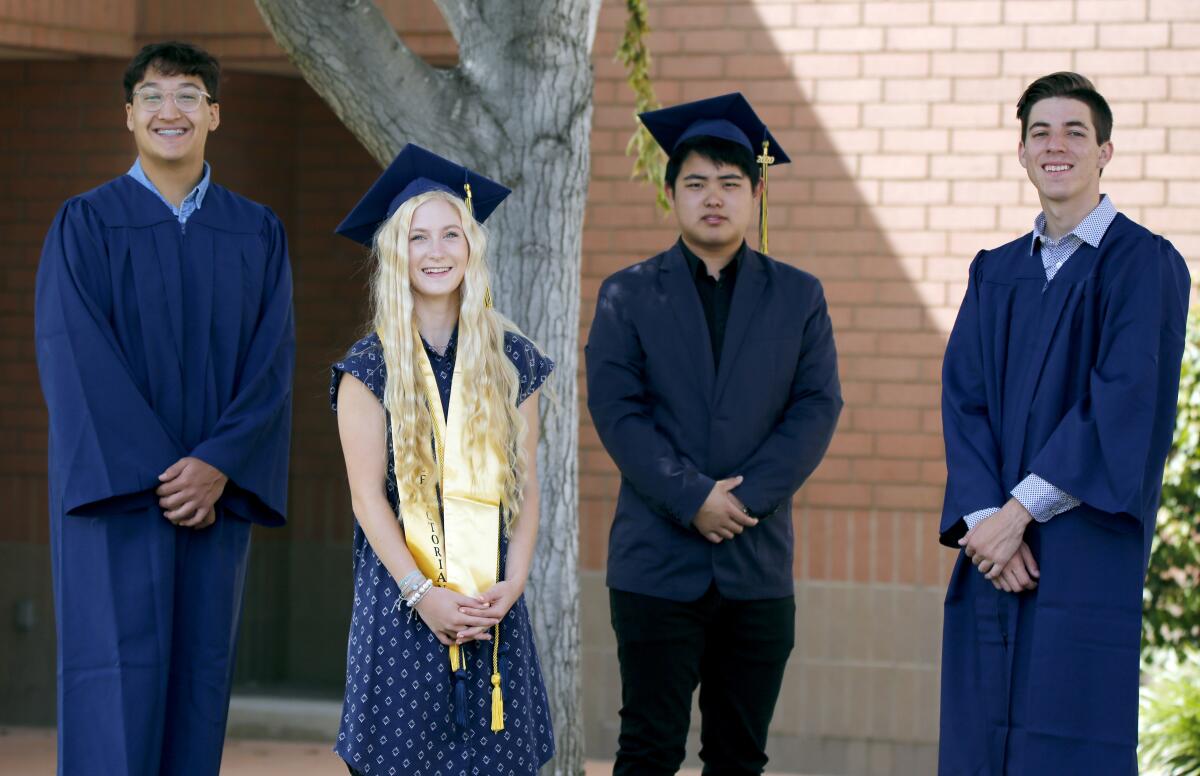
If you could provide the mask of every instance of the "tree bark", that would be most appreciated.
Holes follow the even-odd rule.
[[[578,400],[576,384],[583,215],[590,168],[589,146],[593,85],[591,52],[601,0],[436,0],[460,48],[460,63],[453,69],[434,69],[413,53],[370,0],[255,0],[268,28],[311,86],[381,165],[389,163],[405,142],[416,142],[512,187],[513,193],[488,221],[496,308],[507,314],[557,361],[556,400],[543,401],[539,467],[541,487],[541,527],[528,587],[535,637],[550,699],[558,753],[542,773],[583,774],[578,561]]]

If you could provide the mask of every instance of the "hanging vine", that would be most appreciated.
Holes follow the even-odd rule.
[[[616,60],[626,67],[628,83],[635,95],[636,114],[661,107],[655,95],[650,76],[651,57],[645,39],[649,32],[645,0],[626,0],[628,15],[624,35],[616,53]],[[662,186],[666,159],[664,153],[641,122],[637,120],[637,127],[626,146],[626,154],[634,157],[631,179],[649,182],[656,190],[658,207],[664,212],[669,211],[669,204]]]

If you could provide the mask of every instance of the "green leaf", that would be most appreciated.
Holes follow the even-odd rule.
[[[1143,601],[1143,656],[1165,649],[1182,658],[1197,645],[1197,636],[1200,632],[1200,529],[1197,525],[1197,515],[1200,511],[1200,315],[1193,314],[1189,319],[1178,395],[1179,399],[1174,440],[1165,466],[1162,495]]]
[[[650,76],[651,57],[645,40],[649,30],[645,0],[626,0],[628,16],[624,34],[615,56],[616,60],[626,67],[627,81],[635,95],[635,113],[633,119],[636,127],[626,146],[626,154],[634,157],[631,179],[648,182],[655,188],[657,204],[662,212],[668,212],[670,208],[663,186],[666,156],[647,130],[636,118],[636,114],[661,107],[656,97]]]

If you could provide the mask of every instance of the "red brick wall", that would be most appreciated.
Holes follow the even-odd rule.
[[[213,0],[204,3],[186,2],[163,3],[152,0],[104,0],[43,2],[36,0],[0,0],[0,58],[5,47],[28,52],[35,58],[65,56],[131,56],[138,46],[153,41],[171,39],[187,40],[206,47],[221,57],[224,65],[292,74],[293,70],[267,30],[252,0]],[[440,63],[452,63],[456,57],[456,46],[433,0],[378,0],[385,15],[397,28],[405,30],[406,42],[421,55]]]
[[[290,677],[287,660],[306,653],[347,609],[341,595],[349,562],[337,550],[349,542],[351,526],[342,460],[327,396],[328,366],[352,342],[363,323],[361,249],[331,233],[336,224],[378,173],[378,167],[300,79],[227,71],[221,88],[222,124],[209,138],[207,153],[215,181],[273,208],[287,229],[293,270],[298,336],[290,525],[283,530],[255,531],[256,561],[251,571],[238,676],[261,682]],[[35,600],[40,616],[38,633],[8,643],[0,633],[0,718],[45,721],[52,711],[40,704],[20,712],[22,692],[37,699],[52,679],[52,665],[24,673],[26,680],[8,682],[27,648],[44,652],[52,633],[45,622],[52,614],[47,585],[46,418],[34,361],[33,294],[35,273],[44,235],[62,201],[127,171],[136,154],[125,124],[120,79],[126,60],[90,60],[71,62],[0,62],[0,87],[12,102],[0,121],[0,242],[6,249],[0,259],[0,419],[7,444],[0,446],[0,546],[29,559],[36,570],[3,586],[2,601]],[[340,563],[323,573],[304,566],[307,560],[293,557],[296,545],[332,545]],[[301,679],[337,674],[337,661],[322,653],[308,661],[315,668]],[[295,650],[285,633],[289,624],[311,629]],[[306,584],[332,591],[319,607]],[[293,590],[304,602],[293,608],[286,596]]]
[[[954,555],[934,546],[944,475],[938,383],[942,350],[964,289],[967,264],[978,248],[997,246],[1028,230],[1038,209],[1036,195],[1016,160],[1015,100],[1031,78],[1058,69],[1076,69],[1092,77],[1114,106],[1116,159],[1105,173],[1104,188],[1123,212],[1170,237],[1186,256],[1200,257],[1200,3],[1165,0],[1039,2],[827,2],[660,0],[650,3],[655,88],[665,104],[736,90],[745,92],[794,161],[771,172],[771,253],[816,274],[825,285],[834,321],[846,407],[828,457],[796,499],[797,579],[935,585],[943,583]],[[623,150],[630,131],[632,96],[613,57],[625,21],[623,3],[605,2],[595,49],[597,79],[593,145],[593,177],[585,238],[584,333],[602,277],[661,249],[673,239],[672,221],[654,214],[650,188],[628,181],[630,163]],[[617,478],[585,415],[581,438],[583,562],[586,568],[602,568]]]
[[[847,408],[829,457],[799,497],[797,578],[933,583],[942,578],[946,556],[927,549],[943,477],[936,385],[941,348],[961,294],[966,262],[977,248],[1000,243],[1027,228],[1037,203],[1013,157],[1016,136],[1011,104],[1028,78],[1053,68],[1074,67],[1092,75],[1115,104],[1117,159],[1104,180],[1121,209],[1171,237],[1186,255],[1200,253],[1195,227],[1200,191],[1200,58],[1200,12],[1193,3],[1164,0],[1049,2],[691,2],[660,0],[650,4],[656,89],[665,104],[739,88],[748,94],[795,160],[772,172],[771,214],[774,254],[816,273],[824,281],[835,317]],[[275,205],[288,222],[295,250],[307,242],[331,260],[304,262],[322,283],[296,289],[302,340],[297,397],[297,428],[319,440],[296,449],[300,488],[311,488],[340,464],[315,377],[365,314],[325,304],[322,291],[360,305],[363,274],[346,279],[336,269],[356,254],[327,236],[336,212],[355,197],[374,167],[303,86],[256,90],[253,75],[229,74],[225,123],[211,147],[224,179]],[[14,387],[27,378],[31,261],[54,210],[64,197],[123,170],[130,157],[113,76],[96,77],[96,64],[3,64],[5,90],[29,108],[0,116],[5,145],[0,169],[15,182],[1,190],[3,238],[16,247],[0,292],[5,378]],[[623,4],[610,1],[604,7],[595,46],[596,84],[593,174],[585,242],[584,333],[600,278],[667,245],[674,235],[670,220],[654,212],[648,187],[629,182],[624,146],[631,124],[632,97],[612,56],[624,22]],[[221,53],[275,64],[282,61],[249,2],[222,0],[197,17],[194,4],[115,3],[88,28],[106,35],[136,25],[138,40],[192,33]],[[581,447],[582,556],[585,568],[601,569],[616,479],[584,414]],[[3,477],[38,476],[43,449],[41,405],[35,391],[14,392],[1,417],[24,443],[0,454]],[[435,59],[453,58],[453,46],[430,1],[384,6]],[[18,21],[0,23],[0,40],[20,25],[59,28],[67,22],[47,4],[0,10]],[[900,562],[891,545],[924,548],[921,563]],[[1070,23],[1049,36],[1040,22],[1050,15]],[[57,109],[65,93],[74,105],[68,127]],[[280,134],[297,144],[294,157],[277,153]],[[42,528],[6,526],[8,533],[35,536]],[[247,89],[247,108],[236,110],[240,84]],[[270,127],[244,120],[252,114],[270,119]],[[324,534],[316,515],[304,528]]]
[[[125,170],[131,162],[118,74],[114,80],[106,64],[0,62],[0,86],[12,106],[0,120],[0,242],[5,248],[0,265],[0,395],[5,396],[0,411],[6,442],[0,449],[0,503],[5,504],[5,519],[0,520],[0,541],[48,542],[45,475],[46,417],[34,362],[33,325],[33,291],[37,261],[45,234],[63,200]]]
[[[343,458],[337,436],[335,418],[329,407],[329,368],[363,332],[367,320],[366,285],[369,276],[365,249],[333,233],[334,228],[379,174],[379,168],[323,104],[314,99],[305,103],[300,113],[301,127],[297,143],[304,156],[296,175],[296,216],[289,228],[289,239],[304,247],[296,251],[301,257],[304,282],[296,287],[297,337],[301,345],[297,356],[294,428],[297,443],[293,447],[291,471],[291,529],[294,539],[315,542],[348,542],[352,526]]]
[[[296,472],[308,476],[327,474],[329,449],[339,455],[328,411],[325,368],[351,342],[366,313],[359,305],[364,274],[351,272],[363,252],[331,231],[378,173],[378,167],[317,98],[297,79],[234,72],[226,74],[222,87],[222,125],[210,137],[207,150],[215,181],[273,208],[287,227],[293,264],[300,348],[297,373]],[[0,175],[0,243],[5,245],[0,292],[0,388],[6,398],[0,409],[4,428],[20,442],[3,446],[0,459],[0,503],[11,503],[13,479],[32,478],[45,482],[45,411],[36,380],[33,346],[33,285],[44,235],[62,201],[126,171],[137,154],[124,123],[120,78],[124,61],[90,60],[82,62],[0,62],[0,85],[16,107],[0,116]],[[45,538],[44,510],[19,509],[20,519],[0,521],[0,540]],[[311,432],[322,441],[309,443],[304,434]]]
[[[33,364],[33,282],[42,239],[62,201],[126,171],[136,154],[125,124],[119,81],[124,61],[92,60],[83,62],[0,63],[0,83],[17,107],[0,118],[0,167],[6,184],[0,188],[0,241],[6,246],[0,302],[0,355],[3,359],[4,428],[20,434],[20,444],[6,446],[0,454],[0,473],[42,478],[45,464],[45,416]],[[310,341],[327,365],[329,345],[322,333],[336,333],[343,341],[358,324],[359,311],[343,297],[356,298],[354,290],[346,291],[347,264],[357,252],[352,244],[332,240],[332,228],[378,172],[376,165],[299,80],[228,72],[222,85],[222,125],[209,138],[208,155],[217,182],[272,207],[287,226],[295,274],[302,358],[308,357]],[[320,388],[311,376],[297,388],[305,397]],[[0,521],[0,536],[12,536],[13,521]],[[22,528],[23,534],[35,535],[43,529]]]
[[[0,46],[31,50],[39,55],[50,54],[106,56],[120,56],[128,53],[138,12],[138,0],[105,0],[86,2],[47,2],[40,0],[0,0]]]

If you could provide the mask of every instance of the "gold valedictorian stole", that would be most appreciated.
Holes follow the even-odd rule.
[[[436,503],[400,504],[406,543],[421,572],[435,584],[469,596],[475,596],[491,588],[498,580],[500,568],[501,497],[505,457],[493,442],[481,451],[469,451],[460,366],[455,363],[448,417],[443,415],[438,386],[428,359],[420,352],[419,361],[426,407],[429,413],[434,435],[438,489],[442,498],[442,513],[440,517]],[[500,628],[496,625],[492,641],[492,731],[503,730],[503,705],[498,667]],[[450,669],[456,676],[457,714],[465,703],[464,675],[458,674],[466,665],[458,645],[449,646]]]

